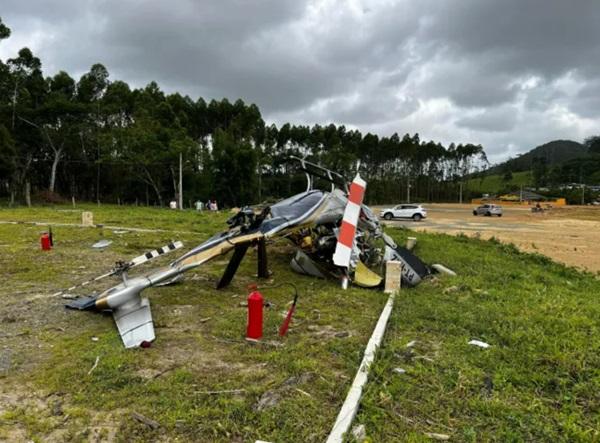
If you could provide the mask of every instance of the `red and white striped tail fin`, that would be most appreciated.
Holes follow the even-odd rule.
[[[366,188],[366,182],[357,173],[350,187],[347,205],[345,209],[337,244],[333,259],[335,265],[348,268],[350,264],[351,254],[356,233],[357,225]]]

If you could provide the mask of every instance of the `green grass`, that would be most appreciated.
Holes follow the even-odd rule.
[[[532,179],[531,172],[527,171],[522,172],[517,172],[513,173],[513,178],[508,182],[503,181],[503,175],[491,175],[480,178],[474,178],[467,181],[467,189],[474,194],[496,194],[505,189],[517,190],[522,186],[532,186]]]
[[[339,410],[386,297],[382,292],[353,288],[343,293],[336,282],[295,275],[288,269],[292,249],[280,243],[269,246],[272,279],[263,283],[265,297],[276,305],[266,312],[265,341],[278,342],[276,331],[292,292],[283,283],[294,282],[301,292],[293,327],[281,346],[248,344],[243,341],[246,312],[240,305],[256,272],[255,251],[250,252],[230,287],[219,292],[213,288],[228,260],[227,256],[189,273],[183,284],[148,290],[158,339],[149,350],[124,350],[110,315],[64,311],[61,301],[43,296],[109,268],[116,259],[130,257],[177,237],[191,248],[222,228],[227,215],[112,206],[90,207],[98,223],[188,231],[184,234],[135,232],[116,234],[111,229],[55,227],[56,248],[48,254],[39,251],[38,236],[43,227],[27,225],[0,225],[0,277],[5,284],[0,289],[0,352],[11,354],[11,368],[0,372],[0,440],[68,441],[114,440],[119,441],[252,441],[295,442],[324,441]],[[519,253],[513,246],[491,241],[418,233],[417,253],[427,262],[440,262],[457,271],[458,277],[439,277],[399,293],[383,345],[373,367],[356,423],[365,424],[370,442],[427,441],[426,433],[448,434],[454,441],[598,441],[600,416],[600,282],[596,276],[559,265],[542,256]],[[49,207],[0,211],[0,220],[39,220],[77,224],[80,214]],[[130,418],[134,410],[160,423],[156,431]],[[276,405],[260,411],[255,407],[266,392],[277,398]],[[100,238],[111,238],[114,244],[102,253],[89,247]],[[388,229],[389,233],[401,243],[411,231]],[[473,338],[493,345],[485,350],[467,344]],[[244,389],[241,393],[210,395],[204,391]],[[350,337],[336,337],[334,333],[348,331]],[[404,375],[392,372],[397,366],[407,371]],[[87,374],[98,356],[98,367]],[[405,345],[415,339],[412,349]]]
[[[165,229],[177,231],[207,232],[205,224],[209,219],[213,229],[220,229],[224,224],[225,219],[231,215],[226,211],[222,211],[218,214],[199,213],[192,210],[178,211],[155,207],[141,207],[110,205],[78,204],[77,206],[65,205],[22,207],[10,209],[0,207],[0,221],[15,221],[19,222],[30,221],[75,224],[80,224],[82,219],[80,214],[84,211],[91,211],[94,215],[94,223],[112,226],[120,226],[153,229]]]
[[[0,319],[8,319],[4,342],[14,357],[11,369],[1,374],[3,386],[0,390],[0,439],[17,439],[10,433],[19,432],[22,439],[87,441],[96,431],[106,433],[116,428],[117,441],[142,441],[177,438],[184,441],[253,441],[260,438],[272,441],[322,441],[328,433],[347,388],[346,382],[351,379],[377,317],[387,298],[380,292],[355,288],[343,293],[336,282],[318,280],[293,274],[288,265],[292,250],[284,244],[270,245],[270,267],[274,278],[262,283],[264,297],[275,305],[266,311],[265,344],[252,346],[243,340],[247,309],[238,305],[247,297],[247,285],[255,280],[256,252],[250,251],[229,289],[218,291],[214,289],[229,257],[216,260],[191,273],[183,284],[148,290],[158,339],[148,350],[124,350],[110,316],[81,312],[65,312],[62,301],[40,297],[110,268],[115,259],[131,257],[151,247],[160,246],[173,237],[172,232],[116,234],[110,229],[55,226],[56,248],[50,252],[39,252],[38,237],[43,227],[26,225],[0,225],[0,248],[11,253],[0,255],[0,273],[9,284],[0,290]],[[126,226],[151,227],[195,229],[196,233],[176,234],[190,248],[224,227],[227,214],[200,214],[137,208],[100,207],[94,211],[96,220],[112,220]],[[1,212],[3,220],[39,220],[77,223],[78,214],[45,208]],[[294,282],[300,290],[298,309],[288,337],[279,341],[276,331],[293,293],[287,282]],[[155,431],[130,418],[134,410],[161,423]],[[262,411],[255,410],[258,402],[269,391],[278,398],[277,404]],[[47,398],[61,400],[68,415],[53,416]],[[110,238],[115,242],[103,252],[89,247],[99,238]],[[3,404],[2,395],[21,391],[23,399]],[[241,394],[210,395],[203,392],[244,388]],[[100,362],[95,370],[88,374],[97,356]]]
[[[458,277],[440,279],[420,286],[415,290],[403,290],[397,298],[385,345],[376,361],[357,421],[365,424],[372,441],[423,441],[426,433],[448,434],[455,441],[597,441],[600,437],[600,283],[597,278],[557,264],[542,256],[521,253],[511,245],[442,235],[419,235],[418,253],[427,261],[445,263],[458,272]],[[483,349],[467,344],[473,338],[492,344],[491,348]],[[397,366],[407,370],[403,375],[392,372]],[[414,348],[405,346],[415,339]]]

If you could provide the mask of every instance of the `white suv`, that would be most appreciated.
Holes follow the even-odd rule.
[[[480,215],[489,216],[496,215],[501,218],[503,212],[501,206],[492,204],[485,204],[478,207],[473,210],[473,215],[475,216]]]
[[[394,218],[410,218],[415,221],[419,221],[427,217],[427,212],[425,208],[421,205],[415,204],[402,204],[396,206],[392,208],[385,208],[380,211],[380,216],[387,220],[390,220]]]

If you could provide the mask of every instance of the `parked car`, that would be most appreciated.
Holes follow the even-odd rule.
[[[421,205],[417,204],[402,204],[396,206],[392,208],[385,208],[380,211],[380,217],[382,217],[386,220],[390,220],[394,218],[409,218],[415,221],[419,221],[427,217],[427,212],[425,208]]]
[[[501,206],[492,204],[485,204],[480,206],[473,210],[473,215],[475,216],[480,215],[489,216],[496,215],[500,217],[502,216],[503,211]]]

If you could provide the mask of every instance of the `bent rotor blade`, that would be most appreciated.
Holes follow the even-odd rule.
[[[116,275],[124,269],[129,269],[140,265],[148,261],[161,255],[163,255],[183,247],[183,243],[181,241],[177,241],[168,244],[160,248],[153,250],[134,258],[130,262],[125,263],[124,267],[117,267],[106,273],[75,285],[67,289],[56,292],[51,296],[59,296],[78,288],[83,287],[110,276]]]
[[[225,271],[221,279],[217,285],[217,289],[221,289],[229,285],[235,274],[251,243],[245,243],[235,247],[233,255],[229,262]]]
[[[342,267],[349,268],[351,256],[357,229],[358,220],[366,187],[366,182],[357,174],[350,187],[350,191],[348,197],[348,202],[345,209],[337,244],[333,259],[334,264]]]

